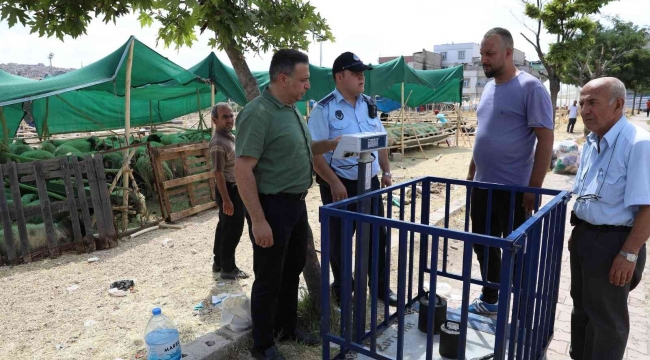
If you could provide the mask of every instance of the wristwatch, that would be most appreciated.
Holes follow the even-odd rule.
[[[382,174],[382,178],[383,176],[387,176],[391,178],[392,178],[392,174],[389,172],[383,172]]]
[[[621,250],[620,253],[627,261],[634,263],[637,261],[638,256],[634,254],[625,252],[626,251]]]

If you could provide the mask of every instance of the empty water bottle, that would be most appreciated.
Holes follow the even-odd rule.
[[[171,320],[162,314],[160,308],[155,308],[151,311],[153,315],[146,326],[145,333],[145,342],[147,346],[148,354],[148,360],[177,360],[181,359],[181,349],[178,330]]]

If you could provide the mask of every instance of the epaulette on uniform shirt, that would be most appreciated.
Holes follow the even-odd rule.
[[[324,107],[325,106],[335,98],[335,96],[334,94],[330,94],[324,98],[320,101],[319,100],[318,104]]]

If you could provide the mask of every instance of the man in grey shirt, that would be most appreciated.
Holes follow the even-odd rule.
[[[513,58],[514,45],[512,36],[507,29],[495,28],[486,33],[481,44],[481,60],[486,76],[495,79],[486,84],[477,112],[478,122],[475,145],[467,179],[481,182],[520,186],[541,187],[551,160],[554,133],[553,109],[549,93],[538,79],[516,68]],[[535,194],[516,192],[514,209],[510,208],[510,191],[492,191],[492,204],[488,210],[488,189],[474,188],[471,195],[471,205],[472,233],[485,234],[487,229],[487,213],[491,212],[490,235],[504,238],[524,222],[535,206]],[[488,247],[487,264],[485,258],[486,246],[475,245],[474,250],[481,266],[481,274],[483,279],[493,283],[499,283],[501,266],[501,252],[499,248]],[[469,311],[478,314],[495,314],[498,307],[498,289],[483,286],[482,295],[471,304]],[[514,221],[510,230],[509,218],[514,211]]]

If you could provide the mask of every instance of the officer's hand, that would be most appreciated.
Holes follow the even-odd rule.
[[[572,235],[571,234],[568,240],[568,251],[571,252],[572,239]]]
[[[272,231],[267,221],[264,220],[259,222],[252,224],[253,236],[257,245],[264,248],[269,248],[274,244]]]
[[[334,183],[335,184],[330,184],[331,193],[333,201],[336,202],[340,201],[347,198],[348,197],[346,188],[345,187],[340,180],[339,180]]]
[[[609,276],[610,283],[616,286],[623,286],[627,283],[631,281],[636,264],[632,262],[627,261],[622,255],[618,254],[614,259],[612,267],[610,271]]]
[[[229,200],[223,202],[223,213],[229,216],[233,216],[234,212],[234,206],[231,200]]]
[[[382,188],[388,187],[392,185],[392,178],[389,176],[382,176],[381,181]]]
[[[334,139],[330,140],[330,147],[331,151],[334,151],[338,145],[339,141],[340,143],[341,136],[339,136]]]

